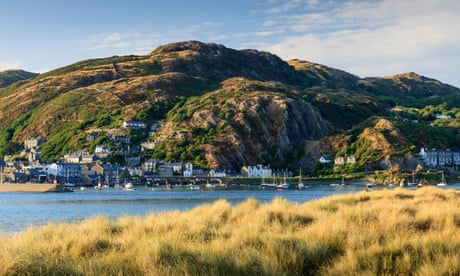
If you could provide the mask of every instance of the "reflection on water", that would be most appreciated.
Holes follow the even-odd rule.
[[[50,193],[42,194],[20,193],[0,193],[0,231],[7,234],[12,234],[26,229],[30,226],[37,226],[45,224],[50,221],[55,222],[75,222],[87,218],[100,215],[114,218],[126,215],[137,215],[142,216],[147,214],[177,210],[182,211],[191,209],[199,205],[209,203],[219,199],[226,199],[230,204],[235,205],[249,198],[254,198],[263,203],[269,202],[278,197],[286,198],[291,201],[300,203],[336,194],[354,193],[365,190],[366,183],[362,182],[342,187],[335,187],[327,185],[313,185],[302,191],[288,190],[283,191],[261,190],[230,190],[208,191],[175,191],[175,190],[156,192],[139,187],[133,191],[127,191],[111,189],[104,190],[100,193],[91,189],[69,193]],[[383,189],[381,187],[372,189]],[[457,186],[448,186],[452,188]]]

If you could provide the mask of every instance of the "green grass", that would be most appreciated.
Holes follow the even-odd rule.
[[[103,217],[97,217],[85,220],[77,224],[51,224],[38,228],[33,228],[11,237],[4,236],[0,238],[0,275],[242,275],[455,275],[460,274],[460,238],[457,234],[460,229],[460,193],[452,190],[445,191],[429,187],[425,187],[414,191],[399,189],[388,191],[362,192],[352,195],[335,196],[302,204],[293,203],[283,199],[276,199],[268,204],[262,204],[251,198],[236,206],[231,206],[225,199],[184,212],[172,212],[148,215],[144,217],[124,217],[114,220]]]

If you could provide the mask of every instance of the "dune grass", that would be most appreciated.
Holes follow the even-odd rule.
[[[264,205],[251,198],[236,206],[231,206],[225,199],[184,212],[171,212],[140,217],[124,217],[114,220],[103,217],[95,217],[76,224],[51,224],[19,233],[12,237],[2,236],[0,240],[0,275],[231,275],[456,275],[460,274],[460,238],[457,234],[460,229],[460,193],[456,191],[426,187],[416,190],[396,189],[335,196],[300,204],[293,203],[280,198]]]

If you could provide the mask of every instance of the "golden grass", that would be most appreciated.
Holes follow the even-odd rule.
[[[11,237],[0,237],[0,275],[216,275],[373,275],[377,274],[396,275],[460,275],[460,236],[456,235],[460,228],[460,192],[426,187],[418,190],[396,189],[392,191],[361,192],[353,195],[335,196],[302,204],[296,204],[283,199],[275,199],[269,204],[262,204],[251,198],[233,208],[225,199],[185,212],[173,212],[149,215],[144,217],[124,217],[114,220],[103,217],[95,217],[76,224],[51,224],[35,229],[31,229]]]

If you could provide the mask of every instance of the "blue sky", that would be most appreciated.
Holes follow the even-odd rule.
[[[242,49],[250,48],[272,52],[284,59],[298,58],[345,70],[361,77],[392,75],[412,71],[460,87],[460,0],[365,0],[361,1],[325,0],[214,0],[210,1],[174,0],[164,1],[132,0],[128,1],[106,0],[84,0],[74,1],[52,0],[0,0],[0,70],[19,68],[35,72],[43,72],[85,59],[130,54],[147,54],[160,45],[185,40],[196,40],[219,43],[231,48]]]

